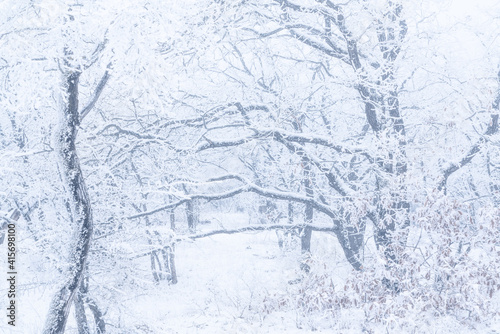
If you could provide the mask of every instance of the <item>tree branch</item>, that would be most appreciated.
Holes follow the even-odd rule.
[[[84,119],[86,115],[90,112],[95,105],[99,98],[110,76],[108,70],[106,70],[97,87],[95,91],[92,99],[86,107],[84,108],[80,114],[80,122]]]
[[[448,178],[454,173],[469,163],[476,155],[481,149],[481,145],[486,142],[486,136],[490,136],[498,132],[499,127],[498,122],[499,118],[499,114],[492,114],[490,123],[485,133],[469,150],[466,155],[462,158],[458,164],[453,164],[443,171],[442,179],[438,185],[437,189],[440,191],[445,189]]]
[[[243,183],[247,183],[243,186],[223,193],[215,194],[194,194],[173,203],[145,212],[128,217],[128,219],[134,219],[150,215],[179,206],[186,202],[196,199],[203,199],[208,201],[215,200],[220,200],[232,197],[245,192],[252,192],[265,197],[308,204],[312,205],[317,210],[332,218],[336,218],[338,216],[328,206],[311,198],[293,193],[266,189],[250,183],[240,176],[234,175],[226,175],[221,177],[210,179],[209,182],[216,182],[231,179],[235,179]]]
[[[194,240],[221,234],[232,234],[248,232],[257,231],[284,230],[289,230],[298,229],[309,228],[313,231],[324,232],[330,232],[337,233],[339,230],[339,228],[335,226],[331,227],[308,224],[272,224],[268,225],[260,225],[248,226],[240,228],[234,229],[227,229],[215,230],[199,234],[186,236],[185,238],[177,238],[175,242],[181,242],[190,239]],[[162,248],[155,249],[146,253],[142,253],[134,256],[130,259],[135,259],[146,256],[150,255],[151,253],[161,251],[164,247]]]
[[[318,226],[310,224],[292,224],[294,225],[286,224],[273,224],[271,225],[265,225],[249,226],[236,229],[229,230],[225,229],[220,230],[216,230],[195,235],[188,236],[188,238],[195,240],[196,239],[207,237],[220,234],[233,234],[245,232],[258,231],[274,230],[279,229],[287,230],[309,228],[314,231],[325,232],[336,232],[339,230],[337,226],[330,227]],[[183,239],[178,239],[179,242]]]
[[[338,177],[323,166],[319,160],[313,157],[305,151],[303,147],[287,141],[285,138],[278,134],[274,136],[276,140],[286,146],[292,153],[296,153],[301,157],[312,163],[327,179],[330,186],[334,189],[341,195],[345,197],[352,197],[349,196],[351,192],[342,182]]]

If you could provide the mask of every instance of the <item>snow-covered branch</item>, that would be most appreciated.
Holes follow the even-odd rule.
[[[224,229],[211,231],[194,235],[190,235],[186,237],[192,240],[211,236],[221,234],[232,234],[246,232],[257,231],[276,230],[274,229],[287,230],[309,228],[313,231],[324,232],[338,232],[338,227],[334,226],[330,227],[313,225],[313,224],[274,224],[270,225],[260,225],[248,226],[240,228],[234,229]],[[184,239],[178,239],[178,241],[182,241]]]
[[[189,235],[175,239],[176,242],[180,242],[185,241],[189,239],[194,240],[211,236],[223,234],[233,234],[250,232],[277,230],[291,231],[290,230],[309,228],[313,231],[322,232],[329,232],[338,233],[340,229],[336,226],[321,226],[310,224],[270,224],[268,225],[252,225],[234,229],[226,229],[214,230],[207,232],[191,235]],[[147,252],[132,256],[131,259],[135,259],[150,255],[151,253],[163,250],[165,248],[158,248]]]
[[[245,192],[252,192],[268,198],[297,202],[312,205],[314,208],[332,218],[337,216],[335,212],[326,205],[312,198],[291,192],[285,192],[263,188],[249,182],[239,175],[226,175],[219,177],[210,179],[208,182],[217,182],[232,179],[237,180],[245,184],[244,186],[225,192],[213,194],[192,194],[187,197],[180,200],[155,209],[128,217],[128,219],[135,219],[150,215],[169,209],[177,207],[189,201],[199,199],[210,201],[215,200],[220,200],[232,197]],[[206,182],[202,184],[207,184]]]

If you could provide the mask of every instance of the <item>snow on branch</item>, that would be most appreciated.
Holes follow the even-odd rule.
[[[361,149],[345,147],[334,143],[327,137],[310,134],[298,133],[291,132],[279,129],[252,129],[255,133],[266,134],[270,135],[277,136],[288,141],[297,143],[302,144],[313,144],[323,146],[334,150],[339,153],[349,154],[353,154],[357,153],[361,154],[367,158],[371,162],[375,161],[367,152]]]
[[[295,153],[313,164],[317,168],[321,171],[321,172],[328,180],[330,186],[334,189],[341,195],[345,197],[351,197],[351,189],[345,185],[343,181],[328,169],[324,167],[318,159],[305,151],[304,147],[300,146],[288,141],[284,138],[279,136],[275,136],[276,140],[280,142],[286,146],[292,153]]]
[[[185,102],[173,99],[178,103],[182,105],[193,109],[202,114],[202,116],[194,118],[186,119],[170,120],[162,124],[158,125],[158,128],[165,128],[174,125],[183,125],[191,127],[206,127],[207,124],[216,122],[221,119],[225,116],[234,115],[242,112],[240,102],[233,102],[222,105],[211,109],[207,111],[204,111],[192,106],[185,103]],[[269,112],[270,111],[268,107],[264,105],[250,105],[242,108],[244,112],[257,110],[260,111]],[[232,109],[232,107],[236,107],[237,110]]]
[[[338,232],[339,228],[336,226],[329,227],[312,225],[313,224],[274,224],[270,225],[260,225],[248,226],[236,229],[229,230],[227,229],[215,230],[203,233],[188,236],[188,238],[195,240],[196,239],[207,237],[220,234],[231,234],[247,232],[256,231],[263,231],[280,229],[281,230],[287,230],[309,228],[313,231],[326,232]],[[179,242],[185,239],[177,239]]]
[[[253,136],[245,137],[231,141],[213,141],[209,139],[205,136],[203,136],[207,143],[201,145],[196,148],[196,152],[200,152],[208,149],[221,148],[227,147],[238,146],[248,142],[253,139],[259,138],[257,136]]]
[[[234,190],[222,193],[214,194],[204,194],[190,195],[190,196],[180,200],[158,208],[128,217],[128,219],[134,219],[139,218],[157,213],[168,209],[175,208],[189,201],[197,199],[214,200],[220,200],[231,197],[235,196],[243,192],[248,191],[245,187],[241,187]]]
[[[185,241],[189,239],[194,240],[221,234],[235,234],[239,233],[259,231],[282,230],[288,230],[309,228],[313,231],[322,232],[331,232],[335,233],[339,232],[339,228],[336,226],[319,226],[311,224],[271,224],[267,225],[252,225],[235,229],[227,229],[213,230],[211,231],[193,235],[190,235],[178,238],[174,241],[179,242]],[[151,253],[163,250],[166,247],[171,246],[169,245],[165,246],[165,247],[152,250],[148,252],[139,254],[130,258],[135,259],[150,255]]]
[[[180,200],[158,208],[128,217],[128,219],[135,219],[151,215],[159,212],[177,207],[191,200],[202,199],[209,201],[216,200],[220,200],[232,197],[245,192],[252,192],[265,197],[281,200],[292,201],[311,205],[317,210],[332,218],[338,215],[326,205],[317,201],[313,198],[299,195],[295,193],[266,189],[250,183],[242,177],[237,175],[227,175],[208,180],[208,182],[217,182],[231,179],[235,179],[246,184],[243,186],[226,192],[215,194],[193,194]]]
[[[332,149],[341,154],[360,154],[366,157],[370,162],[374,162],[374,159],[365,151],[361,149],[345,147],[332,142],[329,138],[310,134],[295,133],[279,129],[268,129],[266,128],[262,129],[251,127],[248,128],[255,133],[252,135],[240,138],[230,141],[212,141],[205,136],[204,137],[207,143],[200,145],[196,150],[197,152],[213,148],[236,146],[243,144],[255,139],[271,138],[278,141],[286,140],[287,141],[302,144],[311,144],[323,146]]]
[[[160,137],[146,134],[141,134],[137,132],[131,130],[125,129],[123,129],[119,126],[115,124],[108,124],[101,130],[96,134],[100,135],[104,133],[108,130],[112,129],[116,130],[116,132],[111,134],[112,135],[117,135],[121,134],[131,136],[137,138],[137,139],[152,140],[166,141],[168,139]]]
[[[265,38],[276,34],[282,31],[286,30],[290,33],[292,37],[307,45],[320,51],[332,57],[337,58],[349,64],[346,52],[329,41],[328,46],[323,45],[322,43],[315,40],[298,32],[294,29],[304,29],[312,33],[317,36],[321,37],[325,35],[325,34],[314,28],[303,24],[297,24],[295,25],[287,25],[283,27],[264,33],[260,33],[252,29],[246,28],[244,29],[254,33],[261,38]]]

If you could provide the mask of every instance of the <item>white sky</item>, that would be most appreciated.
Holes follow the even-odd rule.
[[[446,41],[452,53],[460,53],[455,55],[450,54],[450,60],[452,60],[453,56],[462,57],[462,61],[476,61],[484,58],[487,54],[491,55],[497,53],[500,49],[500,0],[444,0],[433,3],[440,9],[435,17],[438,30],[445,32],[450,39]]]

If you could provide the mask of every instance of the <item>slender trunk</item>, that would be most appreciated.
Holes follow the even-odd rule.
[[[162,251],[165,263],[165,268],[168,268],[170,273],[170,279],[171,284],[175,284],[178,282],[177,277],[175,263],[175,246],[173,243],[168,247],[163,249]]]
[[[151,257],[151,269],[154,280],[158,284],[161,279],[161,263],[158,256],[158,252],[156,251],[152,251],[151,254],[150,259]],[[149,245],[152,245],[151,241],[148,237]],[[159,267],[157,270],[156,263],[158,263],[158,267]]]
[[[311,248],[311,244],[312,230],[310,227],[306,227],[300,230],[301,245],[302,261],[300,268],[306,272],[310,272],[310,267],[308,264],[310,256]],[[314,195],[314,191],[312,187],[312,177],[311,166],[309,162],[303,159],[304,169],[304,177],[303,182],[306,194],[306,196],[312,198]],[[313,224],[313,218],[314,210],[311,204],[305,204],[305,224]]]
[[[103,315],[96,303],[92,298],[88,297],[87,296],[86,300],[89,307],[93,315],[96,328],[97,334],[102,334],[106,333],[105,324],[103,317]]]
[[[495,168],[495,173],[491,173],[493,172],[491,167],[495,166],[491,163],[490,154],[488,151],[487,156],[487,170],[490,182],[490,190],[493,197],[493,200],[496,206],[500,205],[500,185],[498,181],[498,167]],[[496,98],[492,105],[493,112],[491,115],[491,119],[490,124],[486,133],[488,135],[492,135],[497,133],[499,129],[500,98],[500,70],[497,75],[497,79],[499,86]],[[498,154],[496,156],[498,159]],[[498,163],[498,160],[495,161]]]
[[[198,206],[195,200],[191,200],[186,203],[186,213],[189,231],[192,233],[195,233],[198,222],[199,217],[198,214]]]
[[[162,266],[157,251],[152,251],[150,258],[150,265],[154,281],[157,283],[162,279]],[[150,232],[149,228],[152,226],[150,222],[149,217],[145,217],[145,222],[148,229],[146,231],[148,244],[153,247],[153,240],[154,236]],[[142,207],[143,211],[147,211],[147,207],[145,203]],[[142,182],[139,177],[138,178],[139,182],[142,187]],[[144,199],[147,200],[147,195],[143,195]]]
[[[294,206],[292,201],[289,201],[288,204],[288,214],[287,212],[288,218],[288,222],[289,224],[293,224],[294,220]]]
[[[170,212],[169,219],[170,217],[170,227],[172,231],[175,231],[176,228],[175,223],[175,212],[173,208]]]
[[[79,323],[79,316],[77,312],[77,321],[79,333],[90,333],[90,330],[88,328],[88,322],[85,313],[84,308],[86,304],[90,310],[93,316],[96,330],[97,334],[105,334],[105,324],[103,319],[103,315],[98,307],[96,302],[89,296],[89,282],[88,277],[89,276],[85,275],[82,280],[80,287],[75,300],[75,310],[80,307],[77,303],[82,305],[82,310],[78,312],[86,317],[81,319],[82,324]],[[88,266],[87,264],[86,272],[88,272]],[[87,329],[84,328],[87,327]],[[87,330],[87,332],[84,331]]]
[[[301,239],[301,245],[302,261],[300,267],[303,270],[307,273],[310,271],[310,267],[308,263],[311,255],[310,250],[310,246],[312,233],[312,229],[310,227],[306,227],[301,229],[300,235]],[[313,212],[311,209],[311,213]],[[308,209],[305,210],[308,211]]]
[[[79,334],[89,334],[90,332],[87,319],[85,312],[85,307],[84,302],[82,296],[83,292],[81,290],[76,293],[75,299],[74,297],[75,314],[77,323],[78,333]]]
[[[85,185],[76,149],[76,137],[79,124],[78,101],[78,84],[80,73],[75,71],[65,74],[65,80],[63,87],[66,96],[62,100],[66,102],[62,109],[61,122],[61,128],[58,139],[58,152],[62,161],[61,170],[69,196],[74,223],[77,227],[77,234],[72,246],[69,260],[70,264],[62,285],[53,297],[43,333],[48,334],[60,334],[64,332],[70,308],[83,276],[88,255],[93,231],[92,211],[87,189]]]
[[[496,206],[500,206],[500,186],[492,170],[493,164],[491,161],[490,152],[487,152],[487,171],[489,180],[489,184],[490,192],[492,196],[493,200],[493,202]]]

